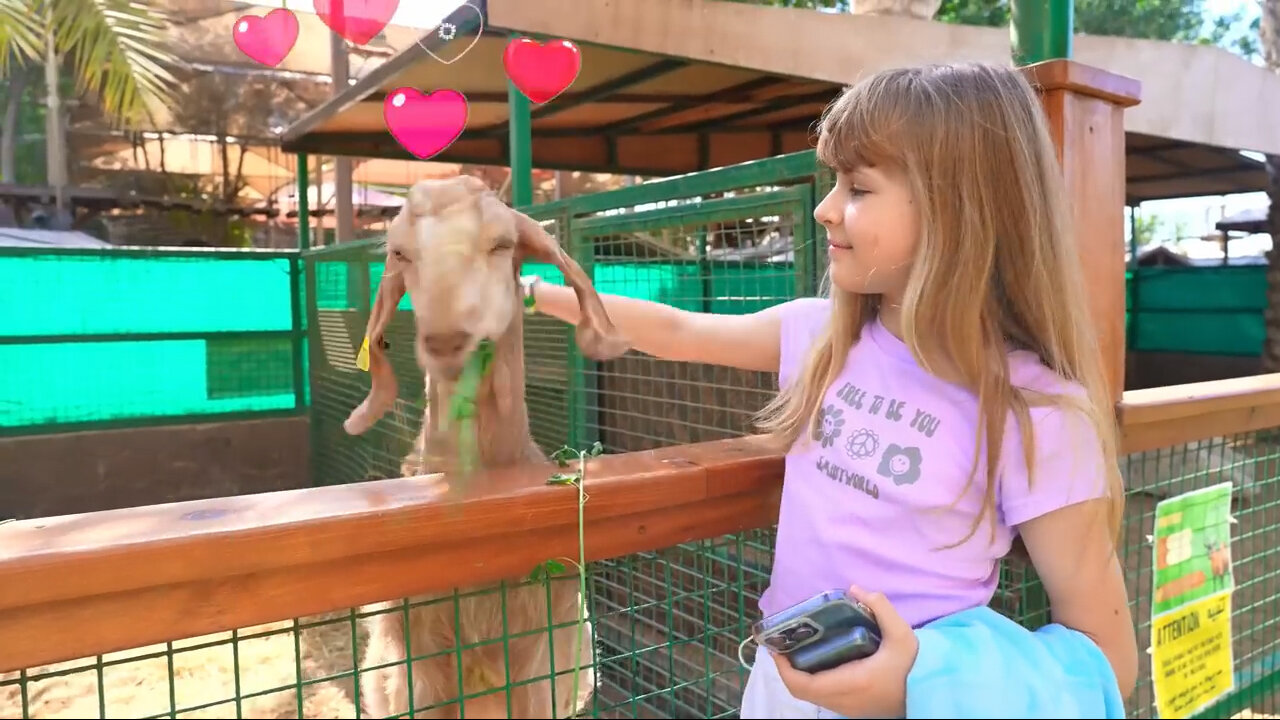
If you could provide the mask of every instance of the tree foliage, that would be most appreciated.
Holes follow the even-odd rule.
[[[1246,57],[1254,57],[1258,51],[1256,40],[1256,18],[1252,30],[1230,40],[1231,31],[1244,22],[1245,15],[1242,9],[1227,15],[1210,15],[1203,0],[1074,0],[1074,28],[1077,33],[1219,45]],[[934,19],[945,22],[990,26],[1005,26],[1010,22],[1009,0],[944,0]]]
[[[1074,23],[1076,33],[1153,39],[1218,45],[1248,58],[1257,57],[1257,19],[1243,32],[1239,32],[1245,17],[1243,11],[1217,16],[1209,14],[1204,0],[1075,0]],[[1010,21],[1010,0],[944,0],[934,18],[940,22],[996,27],[1007,26]],[[845,12],[850,11],[850,0],[735,0],[762,5],[830,10]]]
[[[136,0],[0,0],[0,82],[18,66],[42,65],[45,60],[46,35],[51,35],[55,49],[68,60],[78,89],[98,95],[105,115],[126,123],[145,117],[150,99],[171,103],[175,81],[167,68],[175,59],[165,46],[166,19],[156,9]]]

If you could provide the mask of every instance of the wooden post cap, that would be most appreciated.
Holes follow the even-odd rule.
[[[1135,106],[1141,102],[1141,83],[1136,79],[1114,73],[1072,60],[1055,59],[1028,65],[1022,68],[1031,82],[1045,91],[1064,90],[1104,100],[1124,108]]]

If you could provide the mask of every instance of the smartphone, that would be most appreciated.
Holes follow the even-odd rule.
[[[810,673],[816,673],[871,655],[878,649],[881,639],[880,630],[870,609],[842,590],[831,590],[819,594],[753,624],[753,636],[756,642],[774,652],[787,656],[794,668]]]

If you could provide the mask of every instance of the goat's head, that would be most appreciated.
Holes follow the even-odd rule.
[[[411,188],[403,208],[389,226],[386,241],[386,263],[366,329],[371,387],[368,397],[349,417],[344,426],[351,435],[363,433],[393,405],[397,392],[395,376],[384,352],[383,334],[403,296],[408,293],[415,318],[415,353],[419,366],[430,376],[447,380],[456,379],[481,339],[499,340],[507,331],[521,310],[518,281],[519,268],[527,257],[554,264],[577,294],[582,318],[574,334],[584,355],[601,361],[622,355],[629,347],[613,326],[591,282],[580,266],[532,219],[506,206],[481,180],[467,175],[449,179],[420,181]]]

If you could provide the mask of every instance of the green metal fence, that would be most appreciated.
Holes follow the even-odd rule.
[[[160,718],[293,717],[319,718],[368,717],[357,711],[362,693],[372,692],[370,674],[379,668],[363,658],[369,643],[367,623],[377,612],[401,614],[430,607],[453,619],[461,602],[487,598],[496,607],[511,600],[517,583],[428,598],[413,598],[379,611],[359,607],[0,675],[0,717],[43,718],[102,717]],[[772,530],[764,528],[590,564],[589,573],[591,615],[596,635],[589,661],[594,691],[577,716],[597,718],[735,717],[747,671],[736,663],[736,645],[746,634],[770,566]],[[1157,500],[1230,479],[1249,500],[1235,505],[1232,549],[1236,586],[1232,619],[1236,692],[1198,718],[1265,717],[1280,713],[1280,685],[1277,681],[1280,634],[1276,632],[1280,550],[1280,484],[1275,477],[1280,461],[1275,430],[1176,447],[1127,458],[1123,466],[1131,479],[1151,476],[1130,494],[1123,557],[1141,648],[1150,642],[1150,592],[1155,574],[1151,542]],[[993,607],[1034,629],[1047,620],[1038,588],[1018,563],[1006,565]],[[409,648],[419,678],[437,657],[454,666],[458,652],[486,648],[505,658],[502,647],[548,631],[542,628],[501,633],[456,647],[448,639]],[[1129,718],[1156,718],[1147,655],[1143,653],[1139,687],[1129,707]],[[512,688],[551,676],[546,666],[508,683]],[[431,703],[420,696],[410,717],[433,717]],[[560,622],[554,628],[572,630],[572,622]]]
[[[832,181],[806,152],[528,208],[591,276],[600,292],[652,299],[685,308],[744,313],[815,291],[825,255],[814,246],[812,206]],[[607,363],[591,363],[575,351],[569,327],[552,319],[534,315],[525,324],[527,401],[534,438],[548,453],[566,444],[583,448],[600,439],[611,453],[731,436],[744,430],[746,421],[774,389],[772,375],[657,361],[634,353]],[[313,468],[317,485],[396,475],[423,413],[422,377],[411,352],[413,324],[407,295],[387,331],[390,359],[402,389],[394,411],[363,436],[352,439],[341,429],[344,418],[367,394],[367,376],[354,365],[381,269],[377,243],[364,241],[303,252],[318,303],[308,308],[311,333]],[[549,282],[564,282],[555,267],[528,262],[521,272],[539,274]]]
[[[354,398],[341,389],[343,348],[363,335],[344,322],[365,311],[381,270],[373,241],[321,248],[305,254],[316,274],[306,279],[322,295],[310,304],[298,272],[300,253],[292,250],[231,250],[118,248],[88,249],[0,248],[0,306],[6,309],[0,325],[0,435],[33,434],[81,429],[243,418],[305,410],[313,384],[344,408]],[[781,233],[813,238],[812,208],[827,186],[809,151],[778,158],[530,208],[593,273],[600,291],[655,300],[688,309],[745,313],[813,289],[825,255],[804,239],[796,256]],[[1266,270],[1265,266],[1137,269],[1127,272],[1128,349],[1138,351],[1258,356],[1265,331]],[[568,396],[583,398],[592,386],[564,369],[576,361],[562,349],[569,333],[556,323],[534,321],[530,328],[530,404],[549,425],[535,429],[548,443],[588,437],[584,416],[601,408],[580,404],[573,423],[567,419]],[[307,316],[326,325],[311,340],[326,343],[316,356],[307,345]],[[336,357],[339,363],[309,378],[307,362]],[[554,268],[531,265],[525,269],[561,281]],[[410,402],[402,408],[413,420],[421,408]],[[415,371],[407,366],[403,380],[413,386]],[[581,366],[594,378],[600,368]]]
[[[300,291],[300,261],[297,251],[112,248],[72,249],[0,247],[0,355],[0,436],[216,419],[237,419],[303,411],[307,405],[306,328],[302,321],[306,297]]]

